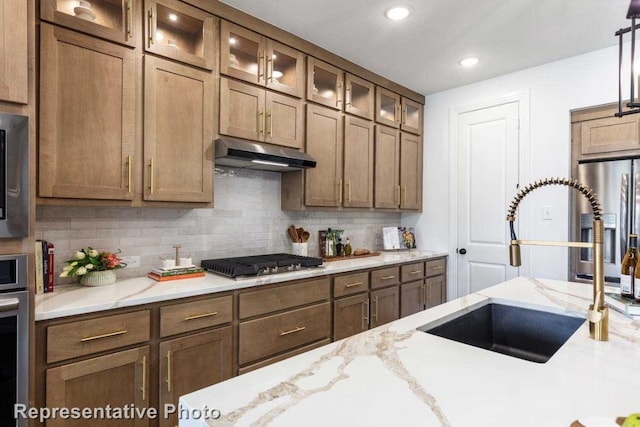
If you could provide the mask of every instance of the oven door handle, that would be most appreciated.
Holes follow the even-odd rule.
[[[12,311],[18,309],[19,305],[20,302],[18,298],[13,298],[9,299],[0,299],[0,312]]]

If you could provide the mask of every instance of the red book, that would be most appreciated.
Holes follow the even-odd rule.
[[[201,277],[205,276],[205,272],[199,272],[183,274],[178,275],[166,276],[160,276],[151,272],[147,274],[147,276],[157,281],[167,281],[183,279]]]
[[[47,292],[53,292],[54,288],[54,244],[50,242],[47,242],[47,256],[48,260],[47,271]]]

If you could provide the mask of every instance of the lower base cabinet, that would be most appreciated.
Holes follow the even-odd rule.
[[[161,342],[159,348],[160,357],[159,361],[160,371],[159,383],[160,387],[159,402],[159,408],[165,408],[165,405],[173,405],[177,408],[179,397],[232,377],[232,328],[228,326],[220,329]],[[176,411],[167,417],[159,417],[161,427],[169,427],[178,425],[178,415]]]
[[[424,298],[424,280],[420,280],[401,284],[401,318],[416,313],[425,309]]]
[[[369,308],[369,300],[367,292],[353,296],[338,299],[334,301],[334,323],[333,336],[334,340],[339,340],[367,330],[369,326],[369,320],[368,316]]]
[[[400,294],[398,285],[392,287],[370,292],[370,297],[371,301],[370,316],[370,327],[373,328],[390,322],[399,318],[399,302]]]
[[[107,404],[114,408],[121,408],[133,405],[140,409],[149,407],[149,384],[150,346],[144,346],[51,368],[46,370],[46,408],[104,408]],[[135,418],[118,420],[103,418],[97,418],[90,421],[92,427],[145,427],[149,425],[148,418]],[[47,420],[46,427],[87,426],[87,419],[75,420],[58,417]]]

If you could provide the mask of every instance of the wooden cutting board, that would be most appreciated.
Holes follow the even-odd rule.
[[[597,418],[592,417],[579,420],[575,420],[569,427],[595,427],[622,426],[626,418],[624,417],[618,417],[614,419],[613,417],[609,418],[599,417]]]
[[[327,258],[323,257],[323,262],[329,262],[336,261],[349,260],[363,258],[369,257],[378,256],[382,253],[380,252],[371,252],[367,254],[355,256],[356,255],[346,256],[333,257]]]

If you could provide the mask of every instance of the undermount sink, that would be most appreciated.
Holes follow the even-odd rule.
[[[537,363],[546,363],[585,321],[584,318],[499,303],[491,301],[485,301],[479,306],[467,308],[446,317],[419,327],[418,330],[465,344]]]

